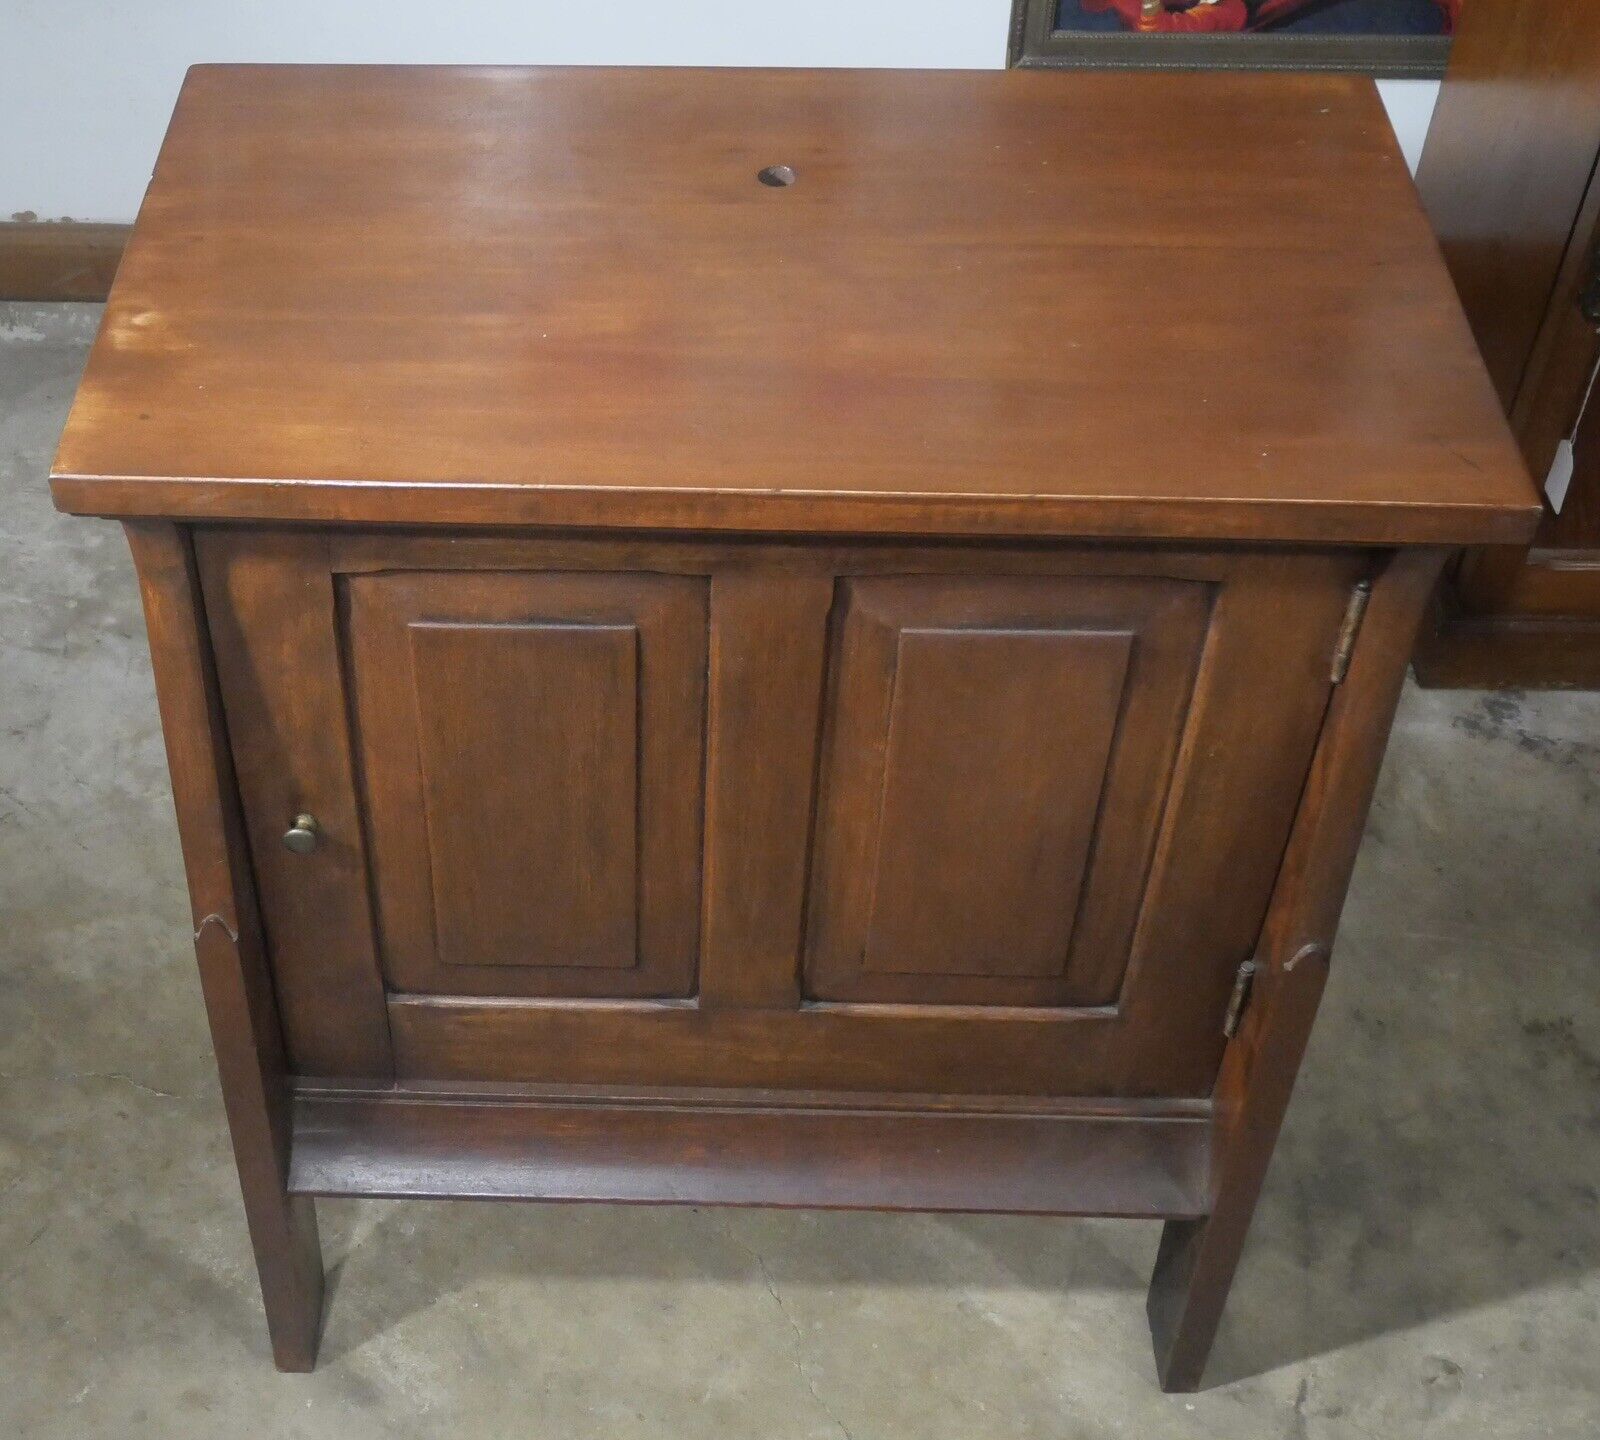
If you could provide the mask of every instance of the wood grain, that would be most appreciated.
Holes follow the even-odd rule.
[[[192,548],[186,534],[171,524],[133,523],[125,526],[139,579],[193,916],[195,950],[251,1242],[254,1251],[275,1364],[284,1371],[312,1369],[321,1329],[324,1278],[314,1206],[308,1198],[288,1194],[292,1126],[289,1070],[248,862],[248,850]]]
[[[56,501],[71,511],[221,518],[829,531],[1466,542],[1524,540],[1536,510],[1371,82],[1342,76],[200,66],[190,72],[54,466]],[[775,161],[796,167],[797,183],[773,190],[754,177]],[[1237,136],[1273,137],[1242,164]]]
[[[1334,691],[1255,955],[1259,968],[1245,1020],[1224,1055],[1216,1086],[1217,1126],[1212,1203],[1205,1219],[1168,1222],[1146,1301],[1162,1387],[1171,1392],[1198,1388],[1327,978],[1337,928],[1417,628],[1444,559],[1442,551],[1404,551],[1393,558],[1376,582],[1346,680]]]
[[[836,587],[832,576],[750,572],[725,560],[712,579],[703,910],[699,997],[702,1006],[794,1009],[798,1004],[801,941],[829,613]]]
[[[106,299],[130,233],[129,225],[63,221],[17,221],[0,223],[0,300],[98,302]]]
[[[1053,976],[1064,970],[1128,669],[1132,638],[1130,631],[1024,631],[907,629],[900,634],[888,728],[875,878],[862,970],[900,976]],[[966,855],[966,864],[951,866],[951,855]]]
[[[365,574],[346,581],[350,661],[384,973],[394,990],[422,993],[557,996],[684,996],[695,988],[700,904],[707,624],[705,579],[631,573],[443,571]]]
[[[1472,0],[1463,17],[1417,172],[1417,184],[1480,349],[1506,411],[1514,405],[1572,235],[1573,223],[1600,149],[1600,16],[1588,5],[1551,6],[1538,0]]]
[[[1450,269],[1531,473],[1541,480],[1549,473],[1560,442],[1575,436],[1574,468],[1561,512],[1548,508],[1531,549],[1504,546],[1470,551],[1452,567],[1415,659],[1422,684],[1448,686],[1597,686],[1600,678],[1600,406],[1583,409],[1600,354],[1600,337],[1583,301],[1600,276],[1600,185],[1593,176],[1600,151],[1600,10],[1590,5],[1550,7],[1527,0],[1476,0],[1466,9],[1417,180]]]
[[[812,999],[874,1002],[1111,1005],[1117,1000],[1214,597],[1210,587],[1156,578],[1045,578],[998,574],[986,578],[852,577],[843,583],[819,787],[805,981]],[[905,641],[932,635],[981,653],[943,674],[930,695],[918,674],[901,675]],[[1095,692],[1079,648],[1106,641],[1128,645],[1121,669]],[[1028,670],[1017,669],[1015,653],[984,670],[983,653],[1034,645]],[[914,733],[894,724],[908,704],[926,710]],[[1085,715],[1073,695],[1093,697],[1100,708]],[[1064,649],[1048,659],[1036,651],[1039,643]]]
[[[1371,85],[1349,78],[203,67],[191,73],[57,461],[57,503],[132,519],[209,1014],[277,1361],[313,1362],[322,1294],[310,1193],[820,1205],[1168,1216],[1149,1305],[1165,1385],[1197,1384],[1303,1050],[1416,618],[1442,557],[1416,541],[1525,540],[1535,507]],[[1221,1025],[1241,961],[1263,967],[1235,1039]],[[757,168],[789,163],[795,184],[761,187]],[[1354,662],[1338,683],[1335,642],[1355,634]]]
[[[351,728],[326,537],[311,533],[230,535],[207,532],[195,537],[198,569],[248,834],[251,867],[269,923],[266,936],[289,1061],[298,1072],[369,1077],[393,1073],[383,982],[367,889],[368,859],[349,742]],[[300,812],[313,813],[321,830],[315,858],[292,854],[281,842],[286,829]]]
[[[526,965],[630,969],[638,963],[638,629],[628,624],[450,624],[424,621],[409,625],[420,764],[432,883],[435,940],[440,965]]]
[[[1210,1125],[1205,1113],[1093,1113],[1071,1110],[885,1106],[868,1097],[820,1106],[703,1091],[643,1100],[551,1095],[539,1097],[302,1091],[296,1102],[291,1186],[303,1194],[629,1202],[1137,1216],[1203,1215],[1208,1199]]]

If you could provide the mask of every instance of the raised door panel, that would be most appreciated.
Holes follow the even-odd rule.
[[[1211,586],[1162,579],[916,578],[854,580],[844,584],[821,778],[804,990],[814,1000],[1010,1005],[1108,1005],[1115,1000],[1210,608]]]
[[[698,934],[706,651],[706,586],[694,578],[626,574],[428,572],[355,576],[348,583],[350,651],[382,960],[391,989],[407,993],[595,998],[687,996],[694,991]]]
[[[542,966],[630,968],[637,963],[637,628],[631,625],[474,625],[425,623],[408,626],[439,962],[445,965],[526,965],[534,956]]]
[[[1050,977],[1063,969],[1131,649],[1128,632],[921,630],[900,633],[888,732],[875,880],[861,968],[868,972],[907,975]]]

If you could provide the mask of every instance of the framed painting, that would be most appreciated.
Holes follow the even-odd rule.
[[[1271,69],[1358,70],[1381,76],[1442,76],[1463,0],[1014,0],[1010,62],[1022,66],[1169,67],[1220,66]]]

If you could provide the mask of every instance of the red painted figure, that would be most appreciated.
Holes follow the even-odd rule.
[[[1323,0],[1080,0],[1085,10],[1097,13],[1113,10],[1128,28],[1148,32],[1181,33],[1219,33],[1255,31],[1274,28]],[[1445,33],[1453,33],[1459,16],[1462,0],[1434,0],[1442,14]]]

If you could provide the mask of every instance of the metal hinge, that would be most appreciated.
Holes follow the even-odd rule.
[[[1353,651],[1370,598],[1372,589],[1371,581],[1364,580],[1357,583],[1352,591],[1338,636],[1331,664],[1330,677],[1333,684],[1340,684],[1347,675]]]
[[[1246,960],[1238,969],[1223,1023],[1223,1035],[1230,1040],[1237,1034],[1244,1013],[1248,1005],[1258,965],[1254,960]]]

